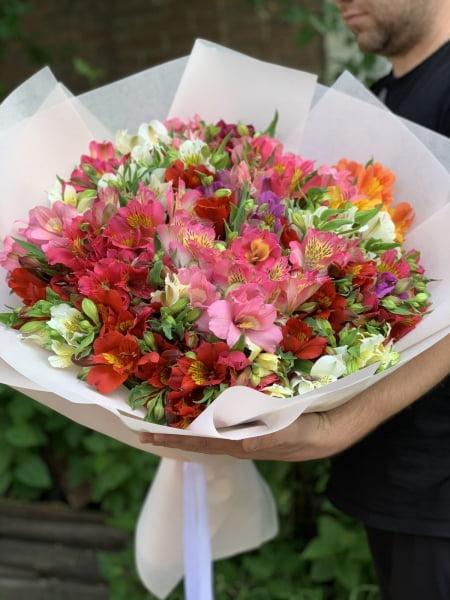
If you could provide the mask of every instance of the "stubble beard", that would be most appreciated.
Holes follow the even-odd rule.
[[[406,54],[422,39],[422,31],[407,24],[402,27],[390,27],[387,25],[379,24],[376,29],[369,31],[354,32],[355,37],[359,47],[362,51],[377,54],[391,58],[398,57]]]

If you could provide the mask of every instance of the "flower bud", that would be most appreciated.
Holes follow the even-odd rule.
[[[98,310],[96,304],[92,300],[88,298],[84,298],[81,305],[82,310],[84,313],[94,324],[99,325],[99,315]]]
[[[164,417],[165,411],[162,400],[161,396],[159,395],[154,406],[153,411],[153,416],[156,421],[161,421]]]
[[[174,315],[180,312],[186,307],[188,303],[188,299],[186,298],[179,298],[177,301],[164,309],[164,314],[168,316],[170,315]]]
[[[427,303],[429,299],[429,294],[426,292],[420,292],[415,295],[413,299],[418,305],[422,305]]]
[[[198,320],[202,313],[202,309],[198,308],[193,308],[186,313],[185,321],[188,323],[193,323]]]
[[[399,280],[396,284],[394,289],[394,293],[399,295],[404,293],[405,292],[411,287],[411,283],[410,279],[406,278],[404,278]]]
[[[389,297],[384,298],[381,303],[383,307],[384,307],[388,310],[395,310],[398,306],[400,303],[399,299],[396,298],[392,296],[387,296]]]
[[[153,333],[151,331],[147,331],[143,333],[143,339],[145,343],[148,348],[154,351],[156,350],[155,338]]]
[[[221,188],[217,190],[216,190],[213,195],[214,196],[218,198],[223,197],[230,197],[232,193],[230,189],[226,188]]]
[[[38,332],[44,328],[44,323],[41,321],[31,321],[24,323],[20,328],[20,332],[24,334],[29,334]]]

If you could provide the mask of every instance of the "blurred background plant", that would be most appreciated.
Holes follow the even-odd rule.
[[[105,15],[105,28],[112,28],[112,13],[117,14],[122,3],[111,1],[108,8],[83,0],[79,3],[17,0],[0,0],[0,97],[4,96],[29,75],[47,64],[76,94],[150,66],[188,53],[195,37],[205,37],[266,60],[317,72],[324,83],[331,83],[345,68],[368,84],[387,66],[373,57],[360,54],[339,18],[334,3],[290,0],[247,0],[246,4],[233,0],[225,11],[224,3],[199,0],[184,8],[175,0],[130,0],[125,29],[113,30],[116,46],[112,50],[110,37],[106,43],[99,17]],[[155,456],[129,447],[72,422],[6,386],[0,386],[0,496],[32,502],[53,501],[64,502],[75,510],[92,509],[105,513],[112,525],[130,534],[130,544],[121,552],[98,552],[99,572],[108,584],[110,600],[152,600],[139,581],[134,568],[132,533],[142,503],[159,461]],[[363,528],[332,507],[324,494],[328,473],[328,462],[324,460],[302,464],[259,462],[258,467],[272,490],[280,517],[280,534],[256,551],[218,562],[214,566],[215,596],[218,600],[376,600],[378,596]],[[160,44],[158,53],[148,35],[149,30],[156,36],[157,24],[164,17],[175,26],[177,37],[184,30],[183,44]],[[129,46],[131,37],[139,39],[135,23],[144,19],[146,53],[139,47]],[[97,19],[95,34],[88,34],[81,27],[88,14],[90,26]],[[182,600],[183,590],[181,583],[167,600]],[[120,63],[119,56],[133,56],[133,62]],[[67,23],[67,30],[60,31],[61,23]],[[176,18],[181,19],[184,29],[177,25]],[[92,37],[97,44],[88,49]],[[212,22],[221,26],[212,30]]]

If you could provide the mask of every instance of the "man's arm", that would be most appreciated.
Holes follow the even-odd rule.
[[[174,447],[186,450],[211,454],[225,454],[240,458],[260,460],[302,461],[327,457],[340,452],[358,441],[382,423],[418,399],[440,382],[450,371],[450,334],[439,342],[363,392],[337,408],[321,413],[307,413],[302,415],[291,425],[277,432],[263,436],[238,441],[209,438],[141,433],[140,440],[159,446]]]

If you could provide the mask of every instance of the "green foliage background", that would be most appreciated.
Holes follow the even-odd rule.
[[[155,456],[129,447],[79,425],[5,386],[0,386],[0,495],[31,501],[60,500],[76,507],[87,506],[107,513],[113,525],[130,533],[130,545],[122,553],[98,553],[99,568],[110,589],[110,600],[153,600],[153,596],[142,587],[135,572],[132,542],[132,532],[145,495],[159,461]],[[324,496],[329,464],[323,460],[307,463],[259,462],[257,466],[270,486],[277,504],[280,521],[280,535],[256,551],[214,563],[215,599],[221,600],[376,600],[378,596],[363,528],[333,508]],[[336,12],[331,3],[317,3],[308,9],[291,0],[272,1],[252,0],[256,10],[267,10],[269,4],[280,12],[284,18],[298,24],[300,44],[308,43],[313,36],[326,34],[337,27]],[[39,45],[25,36],[21,28],[21,18],[33,7],[27,0],[0,0],[0,63],[6,59],[9,43],[21,44],[35,65],[48,64],[49,58]],[[352,60],[342,65],[365,80],[373,65],[373,57],[355,55]],[[74,59],[74,67],[91,79],[94,71],[91,67]],[[167,600],[183,600],[183,588],[181,583]],[[0,80],[0,97],[9,90],[2,89]]]

